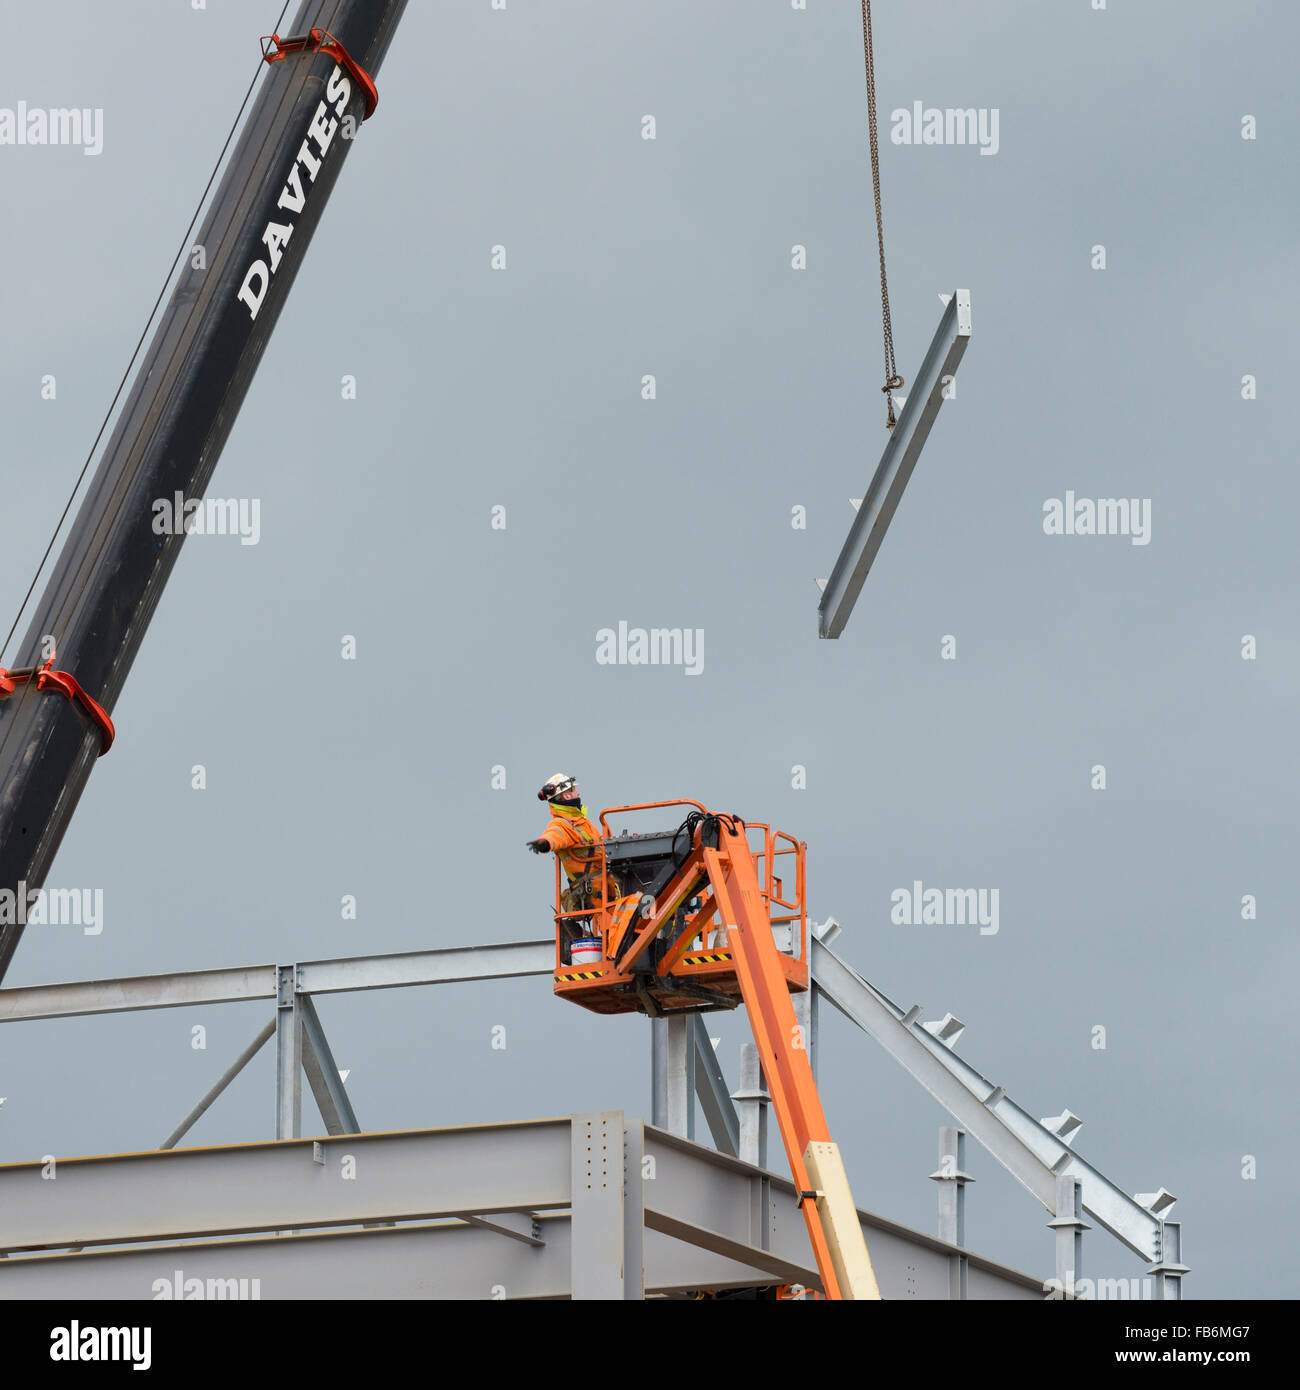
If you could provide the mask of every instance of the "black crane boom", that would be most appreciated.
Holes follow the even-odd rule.
[[[54,665],[111,714],[184,540],[183,525],[158,533],[159,500],[202,498],[356,131],[374,104],[373,78],[389,45],[407,0],[302,0],[288,36],[267,46],[269,64],[196,239],[204,255],[186,258],[133,384],[14,661],[15,668],[41,667],[55,651]],[[41,887],[103,742],[103,731],[59,682],[21,681],[0,703],[0,980],[24,930],[28,897]]]

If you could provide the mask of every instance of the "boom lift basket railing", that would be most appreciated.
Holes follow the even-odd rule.
[[[708,813],[699,802],[682,800],[616,806],[599,813],[603,839],[586,851],[590,890],[584,902],[574,906],[559,855],[555,862],[556,993],[599,1013],[639,1011],[653,1015],[735,1008],[743,996],[723,920],[691,831]],[[789,991],[800,992],[808,987],[808,953],[805,877],[806,845],[762,822],[742,826]],[[686,821],[674,829],[613,835],[608,818],[673,806],[693,808]],[[574,965],[564,959],[564,945],[575,931],[600,940],[600,961]]]

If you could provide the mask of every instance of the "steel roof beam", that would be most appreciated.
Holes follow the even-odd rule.
[[[1055,1216],[1058,1178],[1067,1175],[1081,1179],[1085,1212],[1135,1252],[1150,1262],[1159,1261],[1162,1242],[1161,1220],[1090,1165],[1056,1135],[1011,1100],[1002,1087],[994,1085],[926,1029],[919,1020],[920,1008],[904,1011],[857,974],[824,943],[813,938],[811,950],[812,975],[825,997],[843,1014],[858,1025],[923,1086],[955,1120]]]

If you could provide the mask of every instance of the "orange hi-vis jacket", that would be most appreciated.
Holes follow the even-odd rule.
[[[590,871],[595,879],[595,898],[600,900],[599,875],[603,859],[597,847],[603,842],[599,830],[587,817],[587,809],[584,805],[571,812],[552,804],[552,818],[541,836],[558,856],[565,871],[571,881]],[[619,940],[639,900],[639,894],[631,893],[611,902],[607,922],[605,913],[596,912],[602,933],[611,943]]]
[[[573,879],[591,870],[599,870],[601,857],[598,850],[586,846],[599,846],[602,838],[598,829],[587,817],[587,809],[584,805],[571,812],[552,805],[552,818],[540,838],[548,843],[552,851],[557,854],[568,877]]]

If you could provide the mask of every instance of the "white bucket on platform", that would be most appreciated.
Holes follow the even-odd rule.
[[[574,966],[596,965],[600,964],[602,957],[602,943],[600,937],[583,937],[575,940],[571,947],[571,959]]]

